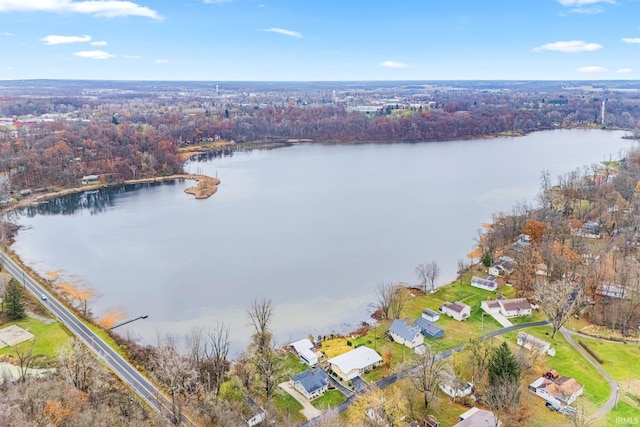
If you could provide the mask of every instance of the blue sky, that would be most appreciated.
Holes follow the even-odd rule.
[[[486,79],[592,80],[601,79],[640,79],[640,0],[221,0],[0,0],[0,79],[41,79],[196,80],[218,81],[243,80],[316,81],[321,80],[419,80]]]

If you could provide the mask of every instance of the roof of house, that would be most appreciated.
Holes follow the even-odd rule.
[[[453,311],[460,313],[466,309],[469,308],[470,310],[470,306],[459,301],[453,303],[446,301],[443,305],[443,307],[446,307]]]
[[[315,368],[313,369],[309,369],[291,378],[294,383],[299,382],[304,388],[308,393],[312,393],[322,388],[328,384],[329,378],[325,371],[319,368]]]
[[[421,317],[419,318],[418,318],[414,321],[414,325],[419,327],[421,329],[426,331],[430,335],[435,335],[439,333],[444,331],[444,330],[433,323]]]
[[[488,301],[483,301],[483,305],[484,304],[490,309],[495,309],[500,308],[500,304],[499,304],[498,300],[486,300]]]
[[[463,391],[470,387],[473,387],[471,383],[463,380],[456,375],[450,373],[445,371],[441,372],[442,380],[441,384],[444,386],[448,386],[455,390]]]
[[[498,300],[498,302],[505,311],[531,310],[531,306],[526,298],[517,298],[513,299]]]
[[[615,298],[625,299],[626,295],[626,289],[618,285],[611,283],[606,283],[606,282],[598,285],[596,289],[596,293],[601,294],[599,295]]]
[[[530,386],[536,389],[544,389],[552,396],[561,400],[567,400],[577,392],[584,387],[574,379],[566,376],[562,376],[554,380],[542,377],[533,382]]]
[[[482,410],[476,407],[475,407],[460,415],[461,421],[453,426],[456,427],[495,427],[496,423],[496,418],[492,411]]]
[[[295,349],[298,354],[308,360],[312,360],[317,357],[315,353],[312,350],[314,347],[310,340],[305,338],[297,341],[290,344]]]
[[[427,308],[423,310],[422,309],[422,313],[430,317],[431,317],[440,316],[438,315],[440,314],[435,311]]]
[[[551,344],[547,342],[532,335],[525,332],[519,332],[517,336],[517,340],[523,342],[523,344],[525,343],[529,343],[532,347],[542,348]]]
[[[381,362],[382,360],[381,356],[374,350],[366,346],[362,346],[348,352],[328,360],[328,362],[338,367],[342,372],[347,373],[354,369],[363,369],[371,365]]]
[[[421,335],[420,328],[406,324],[405,322],[398,319],[394,319],[388,331],[397,335],[401,337],[407,341],[413,341],[416,337]]]
[[[475,276],[472,277],[471,282],[472,285],[475,284],[481,285],[487,287],[497,287],[497,282],[496,282],[494,277],[489,275],[482,278]]]

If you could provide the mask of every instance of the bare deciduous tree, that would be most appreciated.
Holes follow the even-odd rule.
[[[33,363],[33,350],[35,346],[35,338],[28,342],[19,344],[13,347],[13,353],[18,361],[18,366],[20,378],[18,379],[22,382],[25,382],[27,374]]]
[[[437,354],[429,347],[425,345],[426,351],[421,355],[419,355],[415,365],[410,369],[411,374],[409,378],[416,390],[422,394],[425,409],[429,407],[437,392],[442,379],[443,373],[449,371],[447,363],[444,359],[439,358]]]
[[[555,282],[544,281],[535,285],[534,290],[535,298],[539,302],[540,308],[547,316],[552,325],[553,329],[552,339],[558,330],[567,322],[571,315],[575,314],[583,308],[584,302],[584,298],[583,285],[565,280]]]
[[[440,273],[440,268],[438,264],[434,261],[431,262],[426,262],[417,266],[415,270],[417,276],[419,281],[419,285],[426,294],[429,291],[434,291],[436,282],[439,277]]]
[[[214,392],[216,396],[219,394],[221,385],[224,380],[225,375],[229,368],[229,362],[227,358],[230,350],[229,331],[229,326],[222,323],[216,326],[216,328],[207,332],[207,339],[204,352],[206,364],[206,371],[210,376],[211,381],[208,388],[209,390]]]
[[[381,310],[385,318],[388,319],[391,317],[389,315],[393,300],[395,291],[393,283],[385,283],[383,282],[378,285],[375,292],[376,301],[378,302],[379,309]]]
[[[63,377],[72,384],[80,391],[87,392],[91,389],[101,372],[100,366],[92,353],[78,338],[60,351],[58,359],[58,370]]]
[[[247,315],[249,319],[249,325],[253,327],[254,331],[253,338],[257,353],[261,354],[269,351],[272,335],[269,326],[273,313],[272,301],[264,297],[253,299],[247,311]]]
[[[480,339],[473,339],[469,341],[470,361],[472,368],[472,378],[475,388],[479,390],[484,389],[485,380],[486,380],[487,369],[490,357],[494,350],[494,342],[490,339],[485,339],[481,341]]]

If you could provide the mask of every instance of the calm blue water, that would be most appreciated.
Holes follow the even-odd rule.
[[[79,195],[51,203],[49,208],[22,214],[18,222],[26,228],[18,234],[13,250],[38,271],[60,270],[62,278],[92,289],[98,294],[89,303],[98,318],[113,310],[123,311],[130,318],[145,314],[150,317],[122,328],[122,333],[152,344],[164,333],[182,335],[195,326],[210,327],[221,321],[230,324],[234,349],[239,350],[251,336],[244,310],[255,296],[271,297],[275,306],[274,330],[279,343],[317,333],[346,332],[367,317],[367,305],[374,301],[374,288],[382,281],[418,282],[413,271],[418,264],[435,259],[442,268],[440,284],[454,280],[456,263],[473,249],[477,229],[497,211],[509,211],[516,201],[534,202],[543,168],[550,170],[552,178],[585,165],[619,157],[633,142],[621,139],[623,132],[571,130],[556,130],[515,138],[403,144],[372,144],[349,146],[304,144],[270,151],[255,151],[202,163],[189,163],[186,168],[219,177],[223,181],[216,195],[202,202],[182,193],[188,182],[105,191],[95,195]]]

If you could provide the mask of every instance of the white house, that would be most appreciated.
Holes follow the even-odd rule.
[[[439,313],[433,310],[427,308],[422,311],[422,318],[431,322],[435,322],[439,320],[440,316]]]
[[[599,295],[611,298],[620,299],[624,299],[628,298],[627,296],[626,289],[618,285],[611,283],[606,282],[598,285],[595,292]]]
[[[325,371],[317,367],[305,371],[291,378],[292,383],[294,388],[309,400],[312,400],[323,395],[328,390],[329,378]]]
[[[492,263],[488,270],[488,273],[493,276],[503,276],[508,275],[512,273],[515,265],[515,259],[511,257],[505,256],[501,256],[498,260]]]
[[[440,388],[444,393],[453,398],[462,397],[469,395],[472,393],[473,384],[469,382],[463,380],[458,377],[447,372],[443,372],[440,384],[439,385]]]
[[[389,334],[394,341],[413,349],[423,344],[424,338],[419,327],[415,326],[410,326],[404,322],[396,318],[392,323],[389,329]]]
[[[517,344],[531,351],[545,353],[550,351],[550,343],[524,332],[519,332],[517,336]]]
[[[574,402],[576,398],[582,394],[584,390],[584,386],[579,383],[575,379],[563,376],[558,377],[552,370],[529,385],[529,390],[540,397],[549,402],[556,408],[569,405]]]
[[[379,366],[382,362],[382,357],[374,350],[366,346],[362,346],[341,355],[335,357],[328,360],[332,371],[334,372],[344,380],[347,381],[359,376],[369,370]]]
[[[527,315],[531,315],[532,307],[526,298],[517,298],[515,299],[504,299],[483,301],[481,304],[481,308],[486,312],[492,314],[498,313],[508,318],[511,317],[515,317]]]
[[[449,302],[445,302],[440,308],[441,312],[459,321],[467,320],[470,316],[471,311],[471,307],[459,301],[458,301],[454,303]]]
[[[474,287],[490,291],[494,291],[497,289],[498,285],[496,281],[494,276],[489,275],[482,278],[475,276],[473,276],[471,280],[471,286]]]
[[[301,339],[301,340],[294,342],[290,344],[295,350],[303,362],[307,363],[310,366],[315,366],[318,362],[318,358],[317,354],[313,350],[314,346],[309,339]]]

